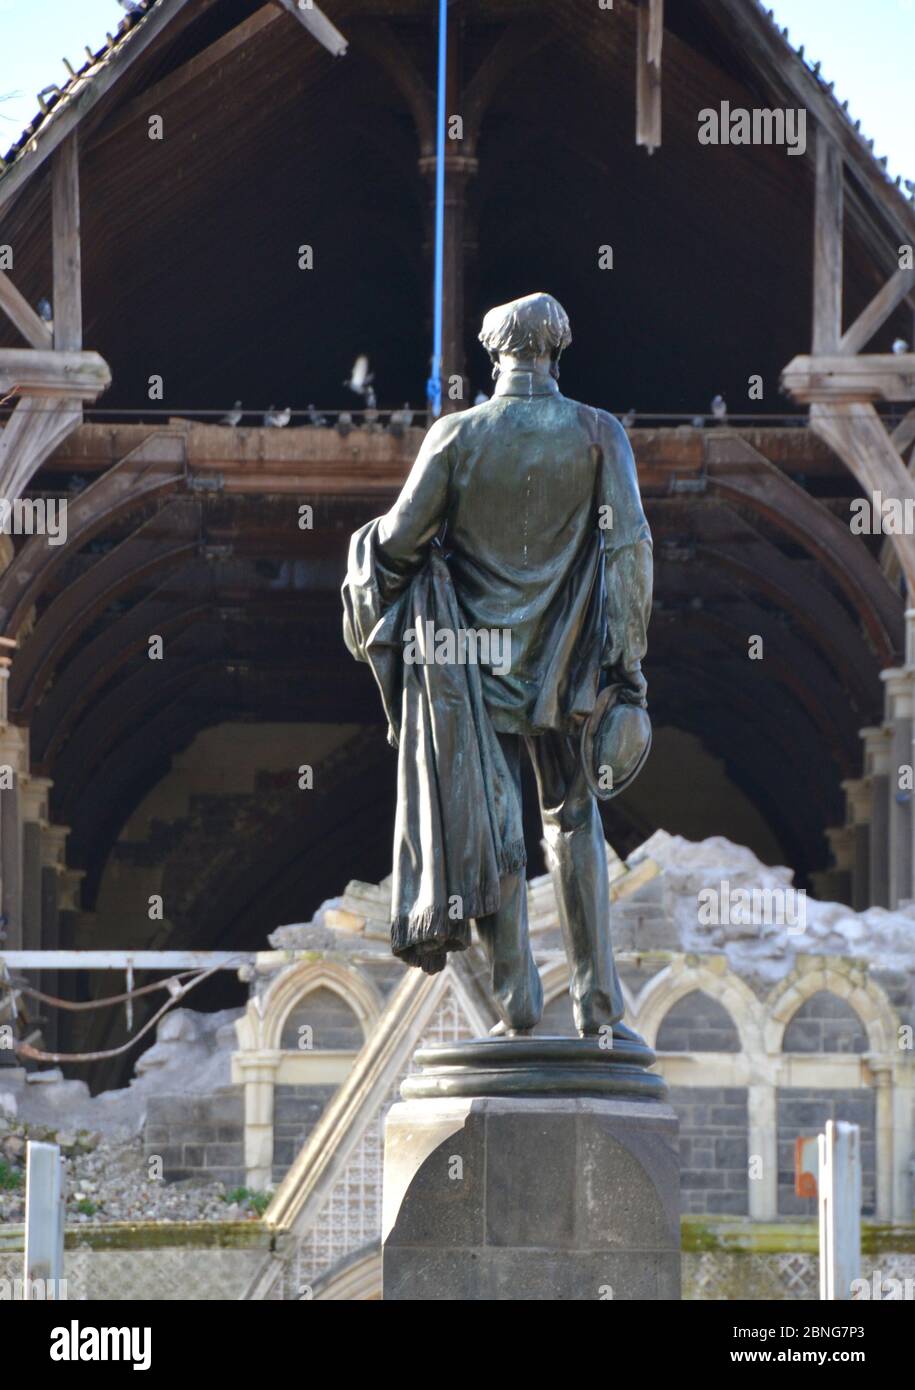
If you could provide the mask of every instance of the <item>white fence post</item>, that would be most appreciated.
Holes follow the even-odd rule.
[[[826,1132],[818,1136],[819,1156],[819,1183],[820,1300],[847,1301],[852,1299],[852,1282],[860,1277],[861,1251],[861,1155],[859,1126],[848,1122],[826,1121]]]
[[[23,1299],[30,1300],[41,1298],[55,1300],[65,1295],[63,1281],[65,1214],[65,1170],[59,1147],[54,1144],[29,1141],[27,1147],[25,1260]]]

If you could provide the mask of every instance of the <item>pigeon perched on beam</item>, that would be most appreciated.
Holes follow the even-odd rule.
[[[637,414],[635,408],[630,408],[621,418],[621,422],[624,428],[628,431],[635,425]]]
[[[892,344],[892,352],[896,355],[902,355],[908,353],[909,349],[909,343],[904,339],[900,337],[894,340]]]
[[[40,318],[45,322],[51,332],[53,332],[54,322],[53,309],[50,301],[46,298],[42,298],[37,303],[36,308]]]
[[[308,404],[307,411],[309,424],[314,427],[325,427],[328,423],[325,417],[317,411],[315,404],[313,402]]]
[[[711,412],[714,418],[721,423],[725,423],[727,419],[727,407],[726,402],[721,394],[716,394],[711,402]]]
[[[239,400],[234,403],[233,408],[222,417],[219,423],[224,426],[237,427],[242,418],[242,402]]]
[[[263,420],[264,427],[279,428],[284,428],[289,424],[291,417],[291,408],[287,407],[283,410],[276,410],[272,404],[264,415]]]
[[[389,420],[389,432],[397,438],[401,438],[405,430],[411,427],[415,412],[409,407],[409,402],[405,402],[401,409],[392,411]]]

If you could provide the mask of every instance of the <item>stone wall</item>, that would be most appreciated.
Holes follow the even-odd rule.
[[[809,1053],[817,1052],[862,1054],[868,1050],[867,1034],[858,1016],[847,1002],[824,990],[813,995],[798,1008],[786,1028],[783,1041],[783,1051]]]
[[[680,1120],[681,1194],[681,1209],[688,1213],[722,1215],[745,1215],[748,1210],[747,1088],[700,1088],[670,1087],[669,1102]]]
[[[274,1183],[279,1182],[312,1132],[336,1087],[332,1086],[303,1086],[277,1085],[274,1091],[274,1149],[272,1174]]]
[[[241,1086],[225,1086],[205,1095],[170,1095],[150,1097],[144,1134],[144,1152],[147,1158],[161,1157],[164,1167],[163,1177],[168,1182],[189,1179],[201,1182],[221,1181],[231,1187],[245,1185],[244,1150],[244,1107],[243,1092]]]
[[[709,1052],[740,1052],[740,1040],[735,1024],[725,1008],[703,991],[695,990],[681,998],[668,1010],[659,1029],[656,1044],[656,1051]]]

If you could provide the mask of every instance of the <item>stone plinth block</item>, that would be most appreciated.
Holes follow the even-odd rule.
[[[680,1298],[679,1170],[676,1115],[662,1100],[614,1095],[431,1095],[394,1104],[386,1121],[384,1173],[383,1274],[385,1300],[655,1300]]]

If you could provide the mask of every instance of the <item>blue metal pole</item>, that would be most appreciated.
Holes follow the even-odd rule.
[[[447,18],[448,0],[439,0],[438,17],[437,145],[433,303],[434,309],[433,346],[430,377],[427,386],[427,395],[430,409],[435,418],[441,413],[442,397],[443,307],[444,243],[445,163],[447,46]]]

